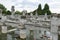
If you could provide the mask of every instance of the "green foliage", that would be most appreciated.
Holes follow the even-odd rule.
[[[31,13],[33,13],[34,16],[36,11],[37,10],[35,10]]]
[[[7,11],[3,10],[2,14],[7,15],[11,15],[11,13],[8,9]]]
[[[22,13],[18,11],[16,11],[15,14],[23,15],[22,14]]]
[[[49,9],[47,12],[47,15],[51,15],[51,11]]]
[[[36,10],[39,16],[42,12],[41,4],[39,4],[37,9],[33,11],[33,16],[34,14],[35,16]]]
[[[6,13],[6,15],[11,15],[11,12],[8,10]]]
[[[6,10],[4,10],[3,9],[2,14],[5,14],[6,12]]]
[[[46,13],[49,15],[51,15],[51,11],[49,9],[49,5],[47,4],[46,3],[43,9],[42,10],[41,5],[40,3],[37,9],[33,11],[34,16],[37,10],[38,15],[44,15]]]
[[[39,4],[37,9],[32,12],[34,16],[35,15],[37,10],[38,15],[44,15],[46,13],[49,15],[51,15],[51,11],[50,11],[48,3],[47,5],[46,3],[43,9],[42,10],[41,4]],[[4,7],[1,3],[0,5],[0,9],[2,9],[2,14],[9,15],[11,15],[11,12],[5,8],[5,5]],[[22,12],[16,11],[15,14],[22,15]],[[29,14],[30,16],[30,13]]]
[[[49,10],[49,5],[47,4],[46,3],[43,10]]]
[[[58,35],[58,40],[60,40],[60,35]]]
[[[38,10],[42,10],[41,5],[40,3],[38,6]]]
[[[2,14],[5,14],[6,13],[6,9],[4,5],[0,4],[0,9],[2,9]]]
[[[49,5],[47,4],[45,4],[42,14],[48,13],[46,14],[50,15],[51,13],[51,11],[49,9]]]
[[[38,13],[39,16],[42,12],[41,4],[40,3],[37,10],[36,10]]]
[[[6,10],[5,6],[1,4],[0,5],[0,9],[5,10]]]

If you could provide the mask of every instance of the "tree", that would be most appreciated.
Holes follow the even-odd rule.
[[[45,3],[44,10],[49,10],[49,6],[50,5],[46,4]]]
[[[11,15],[11,12],[8,10],[6,13],[6,15]]]
[[[6,14],[6,10],[4,10],[3,9],[2,14]]]
[[[51,13],[51,11],[49,9],[49,5],[47,4],[45,4],[42,14],[44,15],[46,12],[49,16]]]
[[[37,9],[33,11],[32,14],[35,15],[35,13]],[[30,13],[31,13],[31,12],[30,11]]]
[[[37,12],[39,16],[42,12],[41,4],[39,4],[37,11]]]
[[[51,11],[49,9],[47,12],[47,15],[51,15]]]
[[[6,9],[4,5],[0,4],[0,9],[2,9],[2,13],[5,14],[7,9]]]
[[[3,11],[2,14],[7,15],[11,15],[11,13],[8,9],[7,11]]]
[[[41,4],[39,4],[37,9],[32,12],[35,16],[35,12],[37,11],[38,15],[45,15],[46,12],[48,15],[51,15],[51,11],[50,11],[48,3],[47,5],[46,3],[43,9],[41,8]]]
[[[18,11],[16,11],[15,14],[23,15],[22,14],[22,13]]]
[[[0,9],[5,10],[6,10],[5,6],[1,4],[0,5]]]
[[[36,10],[42,10],[41,5],[40,3],[38,6],[38,9]]]
[[[37,9],[33,11],[34,16],[35,14],[36,10],[39,16],[42,12],[41,4],[39,4]]]

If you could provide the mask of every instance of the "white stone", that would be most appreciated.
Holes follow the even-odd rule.
[[[7,33],[7,27],[6,26],[2,26],[2,33]]]

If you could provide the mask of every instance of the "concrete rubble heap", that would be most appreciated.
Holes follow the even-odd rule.
[[[14,34],[17,34],[17,36],[20,36],[21,38],[23,38],[23,39],[26,38],[26,40],[28,40],[29,39],[29,37],[32,37],[32,39],[31,40],[33,39],[33,40],[37,40],[37,39],[44,39],[44,40],[49,40],[50,39],[50,40],[58,40],[58,34],[60,34],[59,27],[58,26],[60,26],[60,18],[58,18],[57,16],[54,16],[54,15],[51,17],[51,15],[47,15],[47,13],[45,15],[38,15],[36,11],[36,15],[33,15],[31,12],[29,16],[28,15],[26,15],[27,11],[26,10],[23,10],[23,14],[21,15],[16,16],[16,15],[13,14],[15,13],[15,9],[14,9],[14,6],[13,5],[11,10],[12,15],[7,15],[7,16],[2,15],[2,10],[0,9],[0,25],[2,29],[2,33],[9,33],[9,32],[13,32],[14,31]],[[8,40],[8,38],[9,38],[9,40],[12,40],[11,35],[10,34],[7,35],[10,36],[10,38],[8,37],[7,40]],[[14,29],[11,29],[9,30],[7,28],[11,26],[11,27],[14,27]],[[21,16],[26,16],[26,18],[21,18]],[[11,39],[10,39],[11,38]],[[17,39],[16,40],[17,40]]]

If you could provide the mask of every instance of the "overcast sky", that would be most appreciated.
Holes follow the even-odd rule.
[[[51,12],[56,13],[60,13],[60,0],[0,0],[0,3],[4,5],[8,10],[11,10],[11,6],[14,5],[16,10],[17,10],[21,11],[25,9],[26,10],[29,12],[34,10],[37,9],[38,5],[41,4],[42,6],[42,10],[45,4],[45,3],[49,3],[48,4],[50,8]]]

